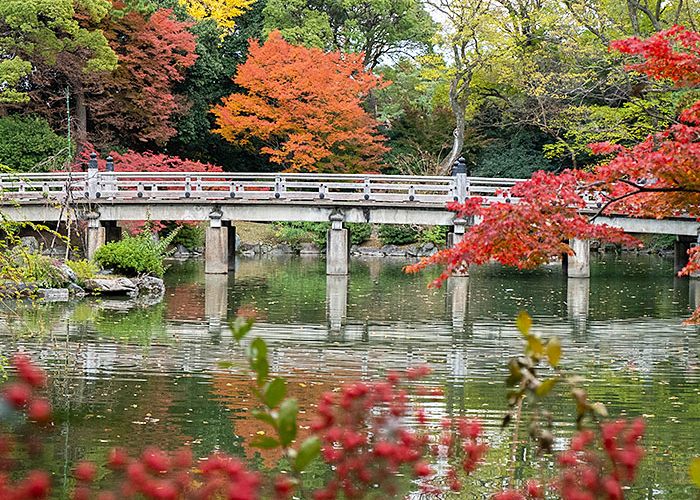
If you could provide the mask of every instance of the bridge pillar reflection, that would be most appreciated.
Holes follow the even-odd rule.
[[[349,274],[350,262],[350,247],[349,230],[343,227],[344,216],[339,213],[335,213],[330,216],[331,226],[327,233],[326,257],[327,271],[327,275],[332,276],[344,276]]]
[[[326,307],[327,317],[331,332],[339,332],[343,327],[347,317],[349,276],[345,275],[327,275],[327,282],[326,299],[327,309]]]
[[[448,278],[446,287],[446,300],[449,312],[451,313],[453,328],[464,330],[464,323],[468,312],[469,294],[469,276],[453,276]]]
[[[590,301],[590,280],[583,278],[569,278],[567,281],[567,311],[569,319],[576,321],[586,321],[589,315]]]
[[[210,226],[206,228],[205,257],[205,274],[227,274],[229,269],[228,257],[229,259],[228,227],[223,227],[221,219],[223,215],[220,210],[214,210],[209,214]]]
[[[562,269],[564,274],[571,278],[590,278],[590,241],[574,238],[568,241],[575,255],[564,255],[562,258]]]
[[[226,322],[227,317],[228,299],[228,286],[229,274],[205,274],[205,319],[207,320],[210,332],[215,333],[220,333],[222,329],[222,325]]]

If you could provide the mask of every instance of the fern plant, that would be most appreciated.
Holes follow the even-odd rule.
[[[178,228],[165,237],[154,243],[151,231],[145,230],[135,236],[125,236],[121,241],[108,243],[97,250],[94,257],[95,261],[106,268],[113,268],[118,272],[130,276],[134,276],[146,274],[151,274],[159,277],[163,276],[167,268],[164,264],[163,260],[173,254],[173,250],[167,250],[180,229]]]

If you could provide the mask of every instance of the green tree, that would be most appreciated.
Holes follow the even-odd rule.
[[[66,139],[57,135],[51,128],[46,120],[40,117],[30,116],[9,116],[0,118],[0,162],[12,169],[19,172],[28,172],[37,168],[42,171],[60,168],[69,158],[68,144]]]
[[[236,18],[236,29],[220,38],[220,31],[214,21],[206,19],[195,23],[189,30],[198,38],[195,52],[198,56],[194,65],[188,69],[184,80],[176,86],[177,93],[184,95],[190,103],[190,109],[180,117],[176,125],[177,135],[171,139],[167,147],[169,153],[195,160],[215,163],[222,166],[227,170],[259,171],[272,168],[267,159],[248,149],[238,147],[224,140],[218,135],[210,133],[215,124],[215,116],[209,112],[212,105],[221,104],[222,98],[242,90],[234,82],[232,78],[236,73],[238,65],[244,63],[247,58],[249,39],[261,39],[263,31],[263,18],[262,11],[265,5],[265,0],[258,0],[243,14]],[[175,13],[181,21],[193,21],[184,8],[175,6]],[[159,0],[159,4],[171,8],[178,0]]]
[[[321,48],[327,51],[337,50],[354,53],[364,53],[364,66],[372,70],[385,58],[429,49],[431,38],[435,32],[435,23],[420,1],[414,0],[268,0],[264,10],[265,28],[268,33],[274,30],[280,31],[285,39],[291,43]]]
[[[75,99],[77,140],[85,140],[86,116],[84,76],[87,72],[111,71],[117,66],[117,57],[101,31],[93,26],[107,16],[111,7],[111,2],[107,0],[4,0],[0,5],[0,57],[3,61],[0,74],[5,75],[5,84],[0,95],[5,103],[23,103],[29,100],[29,90],[42,83],[41,75],[47,80],[60,84],[64,90],[68,84],[73,88]],[[43,101],[40,106],[46,107],[47,103]]]

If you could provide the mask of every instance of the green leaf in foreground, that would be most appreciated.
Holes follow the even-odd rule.
[[[251,442],[250,446],[263,449],[272,449],[277,447],[281,444],[277,440],[271,437],[267,436],[256,436]]]
[[[251,344],[249,350],[249,360],[251,368],[256,372],[258,385],[261,385],[267,379],[269,372],[269,364],[267,358],[267,345],[264,340],[260,338],[256,338]]]
[[[274,418],[267,413],[263,411],[257,410],[253,410],[252,413],[253,417],[272,426],[276,428],[277,424]]]
[[[246,318],[239,316],[234,320],[230,322],[230,328],[236,341],[239,341],[244,338],[246,334],[250,331],[254,323],[254,318]]]
[[[277,406],[284,399],[286,395],[286,387],[285,382],[281,377],[277,377],[268,384],[265,390],[265,402],[269,408],[273,408]]]
[[[284,446],[288,446],[296,438],[297,430],[297,424],[298,404],[296,400],[292,398],[288,398],[280,405],[278,418],[280,441]]]
[[[554,337],[549,340],[547,344],[546,351],[549,362],[551,366],[555,368],[558,366],[561,356],[562,352],[561,343],[558,337]]]
[[[525,336],[529,335],[529,331],[532,324],[532,320],[530,316],[525,311],[521,311],[516,319],[516,323],[517,327],[521,333]]]
[[[541,397],[545,397],[546,395],[550,393],[557,381],[555,377],[554,379],[549,379],[545,380],[536,388],[536,392],[537,396]]]
[[[700,487],[700,457],[696,457],[691,460],[689,470],[691,479],[695,484],[696,486]]]
[[[298,451],[294,465],[294,469],[297,471],[301,471],[319,454],[321,447],[321,440],[315,436],[305,440],[302,444]]]

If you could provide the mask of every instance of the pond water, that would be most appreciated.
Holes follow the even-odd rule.
[[[512,429],[500,430],[505,411],[507,359],[522,352],[522,342],[513,322],[519,311],[527,310],[534,319],[533,330],[545,337],[560,336],[564,349],[563,364],[582,375],[592,400],[604,402],[613,416],[647,417],[646,460],[628,498],[692,499],[698,496],[686,473],[691,456],[700,455],[700,331],[680,325],[700,299],[700,283],[673,277],[673,262],[652,256],[607,256],[593,259],[591,280],[566,280],[557,265],[532,272],[519,272],[492,265],[475,268],[468,279],[457,280],[440,290],[425,287],[438,272],[404,275],[404,261],[353,260],[349,279],[326,279],[323,259],[240,260],[229,276],[205,276],[201,261],[174,265],[166,275],[167,292],[163,303],[147,308],[126,310],[124,301],[104,299],[0,312],[1,355],[6,356],[20,349],[31,353],[52,377],[50,396],[60,420],[51,436],[46,458],[59,486],[70,483],[70,467],[80,457],[102,461],[107,448],[118,444],[136,450],[150,443],[174,449],[186,443],[201,457],[216,448],[247,458],[262,467],[276,467],[275,453],[260,454],[246,444],[262,425],[249,417],[256,404],[250,398],[242,348],[233,341],[226,324],[239,313],[256,312],[258,320],[251,336],[261,336],[269,343],[272,369],[286,377],[301,406],[300,424],[307,427],[313,415],[313,404],[323,393],[348,381],[377,379],[388,369],[403,369],[428,362],[434,371],[427,383],[443,387],[444,395],[424,402],[436,424],[442,415],[480,416],[485,422],[492,447],[470,497],[479,499],[506,479]],[[573,402],[565,396],[552,398],[558,448],[573,430]],[[525,464],[517,467],[516,478],[528,477],[536,460],[522,444],[516,451]],[[326,472],[319,464],[310,469],[317,484]],[[234,369],[218,367],[223,361],[233,361]]]

